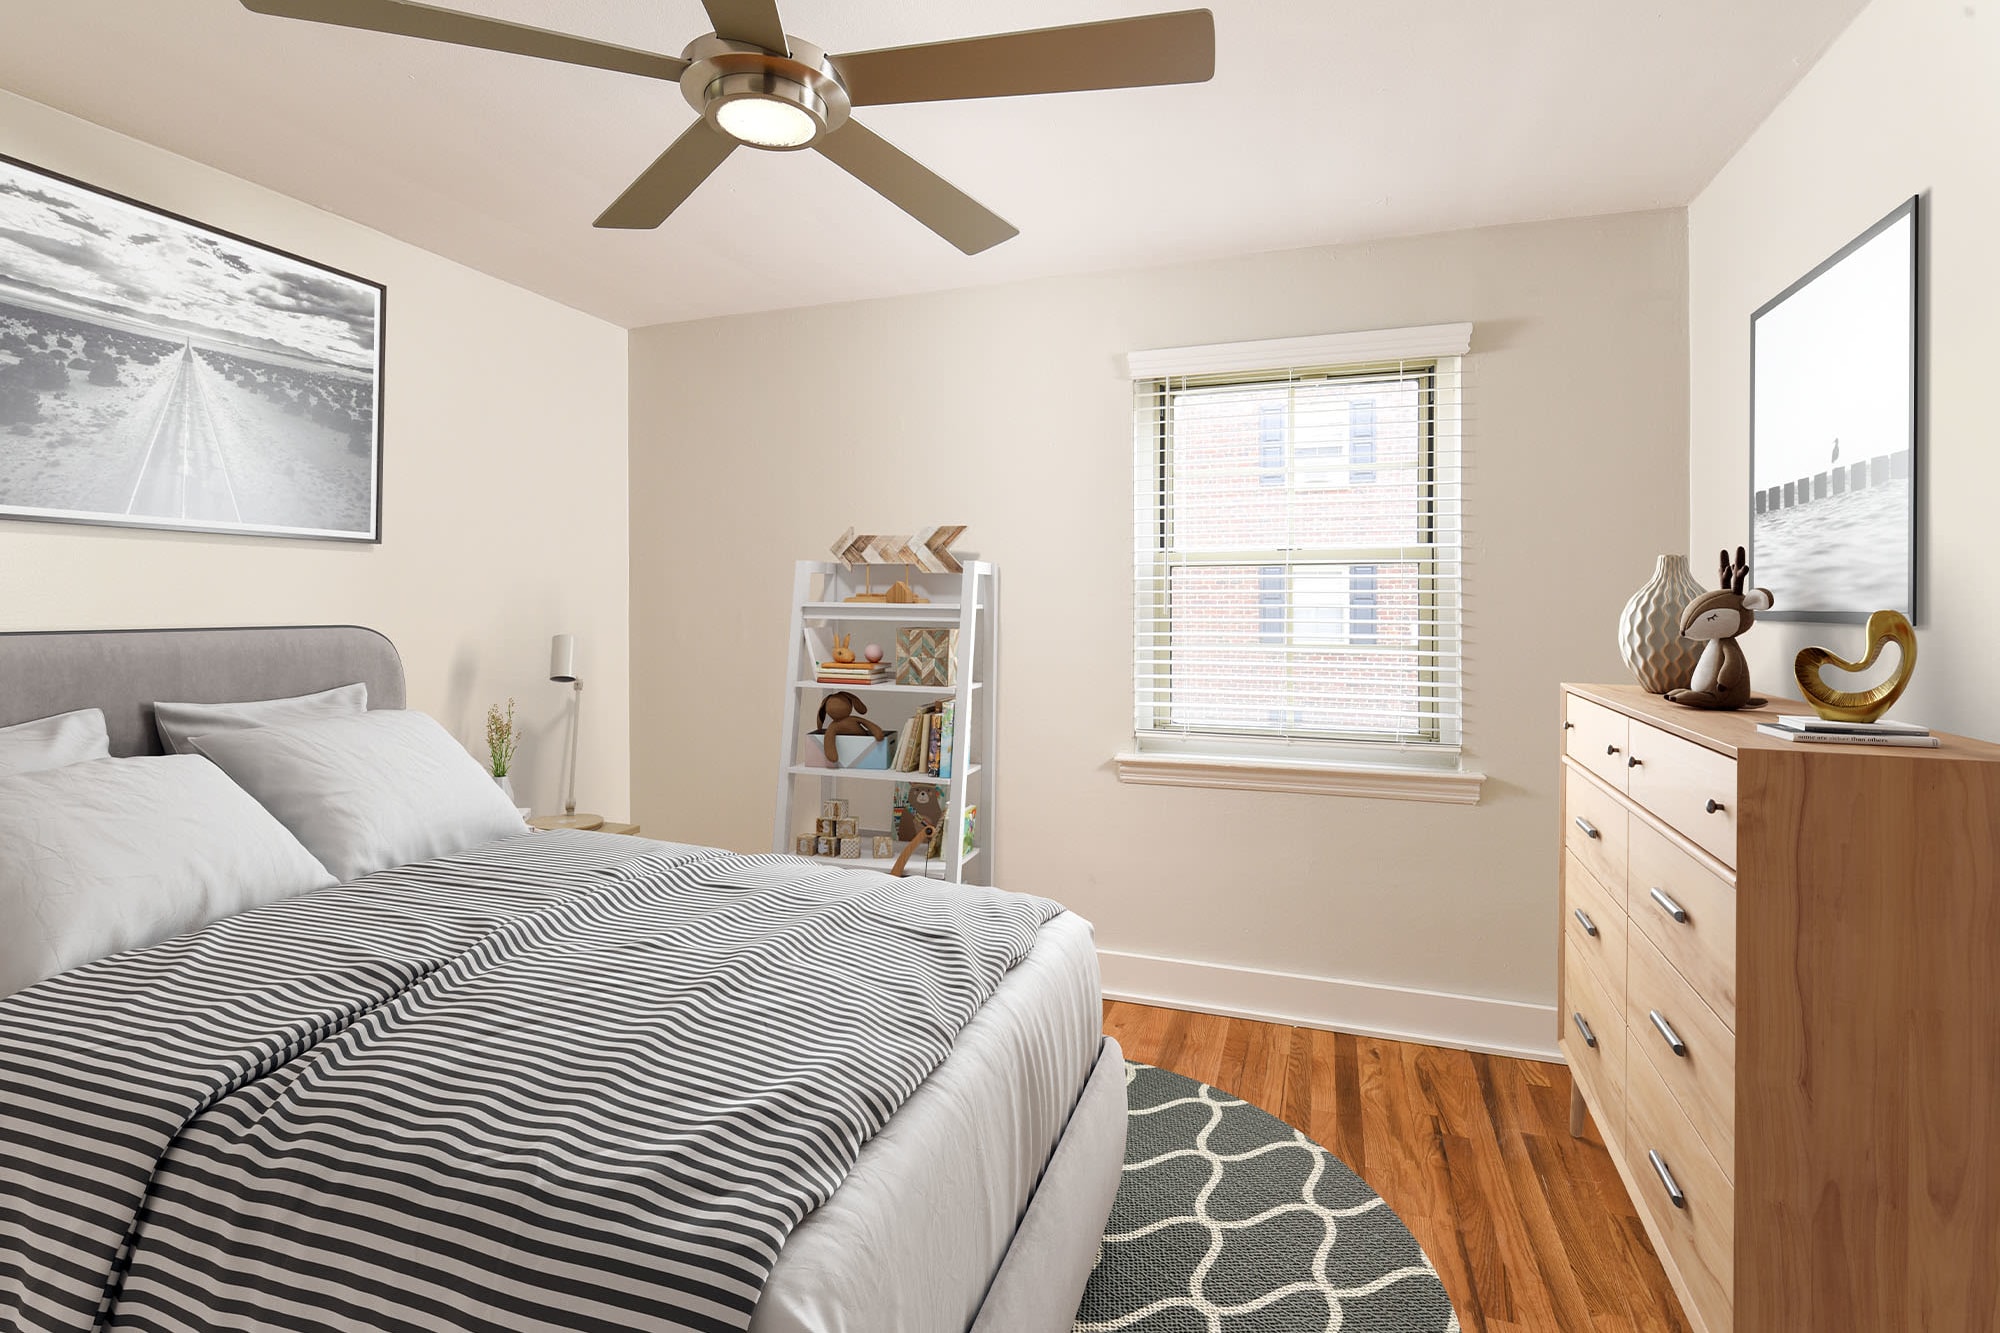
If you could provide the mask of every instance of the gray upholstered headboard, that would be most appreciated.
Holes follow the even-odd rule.
[[[106,714],[112,754],[122,756],[162,753],[151,706],[158,701],[221,703],[268,699],[311,693],[358,681],[366,683],[370,709],[406,707],[405,683],[400,656],[392,643],[379,632],[356,626],[281,627],[33,632],[0,633],[0,727],[90,706]]]

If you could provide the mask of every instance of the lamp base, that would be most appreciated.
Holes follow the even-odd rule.
[[[579,812],[568,814],[536,817],[528,820],[529,826],[543,830],[567,829],[578,830],[598,830],[606,823],[603,815]]]

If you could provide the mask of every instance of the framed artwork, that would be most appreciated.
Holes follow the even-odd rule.
[[[0,517],[371,543],[381,538],[381,409],[386,291],[381,285],[0,156]]]
[[[1754,582],[1773,591],[1777,605],[1759,619],[1862,622],[1875,610],[1894,609],[1916,620],[1917,485],[1919,472],[1920,274],[1919,199],[1914,196],[1753,314],[1751,322],[1751,442],[1750,551]]]

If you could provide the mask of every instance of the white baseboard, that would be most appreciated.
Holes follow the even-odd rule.
[[[1555,1043],[1556,1011],[1552,1006],[1118,952],[1099,950],[1103,992],[1110,999],[1289,1025],[1310,1027],[1549,1062],[1562,1061]]]

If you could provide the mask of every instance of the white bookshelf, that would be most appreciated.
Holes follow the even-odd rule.
[[[796,568],[785,676],[788,681],[779,756],[774,852],[792,854],[797,836],[811,832],[825,799],[848,799],[863,829],[889,829],[894,783],[928,783],[947,789],[944,844],[941,856],[926,862],[919,849],[905,869],[955,883],[995,883],[993,851],[998,643],[998,573],[990,562],[965,561],[962,574],[922,574],[899,566],[873,567],[872,584],[878,592],[902,576],[928,603],[847,602],[845,598],[867,587],[869,570],[836,562],[800,561]],[[821,696],[839,690],[851,692],[867,704],[867,716],[893,738],[924,704],[948,698],[955,704],[951,778],[887,770],[826,768],[805,761]],[[869,641],[882,646],[885,661],[893,662],[897,627],[949,627],[958,630],[956,684],[952,687],[820,684],[803,635],[808,625],[821,629],[827,637],[851,633],[857,658]],[[962,813],[969,804],[976,808],[975,848],[968,854],[962,850]],[[837,865],[889,870],[894,858],[824,858]]]

